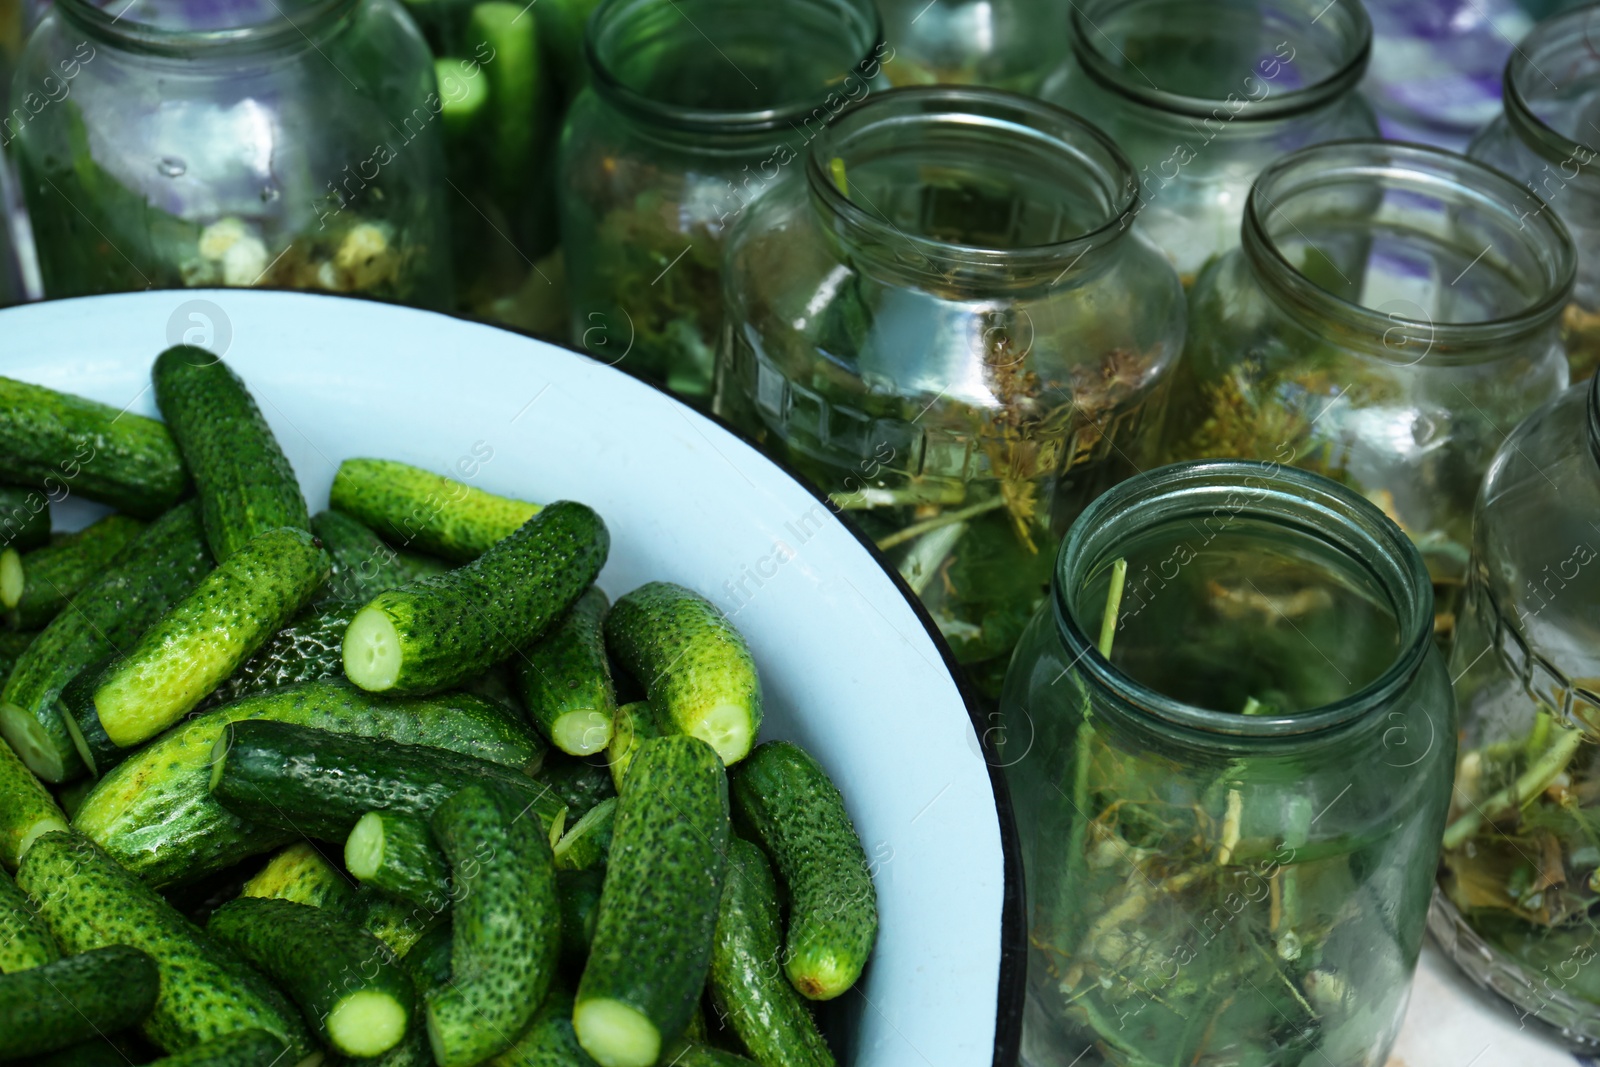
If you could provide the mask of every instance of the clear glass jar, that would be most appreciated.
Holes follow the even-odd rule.
[[[1015,807],[1025,875],[1030,949],[1022,1046],[1025,1067],[1069,1067],[1090,1048],[1116,1067],[1282,1067],[1379,1067],[1399,1029],[1424,931],[1455,751],[1454,705],[1442,658],[1431,641],[1432,595],[1421,559],[1399,530],[1359,495],[1318,476],[1264,462],[1175,464],[1126,481],[1093,503],[1071,529],[1056,564],[1052,595],[1018,645],[1002,698],[998,753]]]
[[[845,113],[814,141],[802,168],[751,207],[728,241],[726,286],[730,327],[719,362],[717,411],[824,491],[890,556],[983,689],[995,692],[1013,644],[1047,589],[1054,546],[1078,511],[1098,493],[1140,467],[1144,443],[1159,427],[1168,370],[1181,350],[1184,320],[1182,287],[1157,252],[1127,225],[1137,208],[1137,184],[1123,155],[1092,125],[1049,105],[992,89],[894,89]]]
[[[1574,382],[1585,379],[1600,366],[1600,172],[1600,3],[1543,21],[1520,45],[1506,65],[1504,79],[1504,111],[1472,143],[1468,155],[1525,182],[1567,224],[1581,252],[1576,286],[1564,317],[1565,341]]]
[[[1044,26],[1058,31],[1061,15],[1056,4],[1042,0],[879,0],[886,40],[893,43],[893,51],[884,58],[884,73],[895,86],[968,85],[999,88],[1031,95],[1036,92],[1046,75],[1061,62],[1067,46],[1062,32],[1040,32]]]
[[[724,238],[737,219],[799,159],[831,118],[881,84],[881,61],[887,51],[872,0],[777,0],[776,6],[739,0],[605,0],[587,22],[586,43],[590,83],[571,106],[562,135],[559,184],[562,235],[571,305],[573,342],[591,354],[661,384],[699,408],[710,403],[717,337],[722,328],[721,264]],[[702,27],[716,27],[716,45],[708,46]]]
[[[1572,287],[1575,258],[1571,238],[1558,219],[1521,185],[1453,153],[1391,143],[1340,143],[1301,150],[1264,171],[1252,190],[1242,229],[1242,247],[1209,266],[1190,291],[1190,338],[1174,389],[1166,455],[1172,459],[1240,457],[1290,463],[1335,478],[1377,503],[1421,548],[1437,583],[1444,636],[1469,557],[1471,506],[1496,447],[1525,415],[1562,391],[1569,381],[1559,338],[1560,316]]]
[[[1188,284],[1210,258],[1238,246],[1241,215],[1253,180],[1264,167],[1290,151],[1322,141],[1377,136],[1376,118],[1356,90],[1367,63],[1372,29],[1358,0],[1082,0],[1072,5],[1071,57],[1048,79],[1040,95],[1093,119],[1130,157],[1142,182],[1139,228],[1165,252]]]
[[[1473,528],[1473,563],[1451,662],[1462,726],[1454,799],[1431,926],[1443,946],[1473,979],[1588,1049],[1600,1048],[1600,967],[1590,965],[1600,951],[1600,706],[1600,536],[1600,376],[1531,415],[1503,444],[1484,482]]]
[[[352,293],[432,306],[450,306],[451,286],[443,157],[438,133],[440,102],[426,45],[396,0],[274,0],[220,5],[204,0],[105,0],[107,9],[84,0],[58,0],[31,34],[14,85],[14,102],[39,104],[11,140],[32,224],[46,297],[60,297],[160,287],[262,285]]]

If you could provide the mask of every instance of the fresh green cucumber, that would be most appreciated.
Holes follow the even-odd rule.
[[[0,975],[0,1061],[53,1052],[141,1023],[151,1012],[158,997],[159,977],[154,959],[141,950],[121,945],[93,949],[22,972]]]
[[[9,746],[0,743],[0,864],[12,870],[40,836],[49,832],[68,828],[66,817],[46,788]]]
[[[517,4],[507,0],[482,0],[471,7],[465,41],[487,44],[495,60],[481,68],[489,84],[490,108],[486,137],[496,150],[485,157],[490,169],[489,179],[500,195],[515,197],[525,190],[529,174],[536,169],[535,149],[544,138],[547,84],[540,65],[538,21]]]
[[[598,918],[600,898],[605,874],[600,870],[557,870],[557,880],[561,911],[561,962],[575,973],[580,972],[589,952]]]
[[[308,609],[271,637],[215,690],[205,704],[218,707],[254,693],[293,684],[343,678],[341,647],[344,632],[359,606],[350,602],[328,601]]]
[[[327,594],[331,598],[363,604],[379,593],[402,586],[416,579],[440,573],[448,569],[446,564],[436,558],[393,549],[370,529],[355,519],[338,511],[326,510],[313,517],[311,521],[312,530],[334,561]]]
[[[460,683],[524,647],[575,602],[595,578],[607,558],[610,537],[601,518],[585,505],[565,501],[551,504],[474,561],[448,573],[380,594],[356,615],[344,638],[344,667],[349,679],[368,691],[414,693],[437,691]]]
[[[401,899],[417,903],[426,903],[443,898],[448,886],[449,868],[425,819],[392,810],[368,811],[360,818],[346,840],[344,855],[346,868],[356,879]]]
[[[578,1043],[571,1021],[574,1000],[572,992],[558,983],[550,992],[533,1018],[508,1049],[486,1061],[485,1067],[593,1067],[593,1061]],[[662,1061],[670,1067],[671,1061]]]
[[[627,788],[622,792],[594,938],[577,993],[573,1024],[582,1047],[603,1067],[649,1067],[683,1031],[695,1009],[708,972],[729,835],[728,788],[721,758],[709,745],[695,738],[681,735],[642,742],[630,769]]]
[[[285,1059],[286,1043],[265,1030],[239,1030],[196,1045],[176,1054],[153,1061],[146,1067],[294,1067]]]
[[[878,923],[875,892],[865,853],[838,789],[815,759],[793,742],[780,741],[763,744],[730,776],[734,814],[771,859],[788,902],[789,913],[784,955],[786,973],[796,989],[812,1000],[832,999],[851,987],[859,976],[873,948]]]
[[[288,900],[295,903],[328,908],[341,913],[353,902],[354,890],[344,875],[309,842],[301,841],[284,849],[272,857],[264,867],[245,884],[241,892],[242,897]]]
[[[160,972],[160,995],[141,1029],[150,1040],[170,1054],[240,1029],[263,1028],[304,1056],[311,1051],[311,1039],[291,1006],[266,982],[215,943],[150,888],[83,837],[67,833],[45,834],[25,856],[16,881],[35,903],[63,950],[73,954],[120,943],[143,951],[153,958]]]
[[[620,665],[646,686],[650,703],[681,732],[706,740],[730,766],[745,756],[755,742],[762,718],[761,688],[755,664],[743,637],[709,600],[677,584],[653,581],[620,598],[605,621],[606,643]]]
[[[37,549],[48,545],[51,539],[52,520],[48,497],[40,490],[8,485],[0,485],[0,547],[19,552]]]
[[[546,833],[534,820],[523,818],[519,800],[492,789],[470,784],[440,805],[430,824],[450,864],[455,900],[452,915],[452,982],[427,998],[428,1034],[439,1067],[470,1067],[499,1052],[529,1023],[551,985],[561,945],[561,914],[554,866]]]
[[[668,1051],[664,1061],[678,1067],[752,1067],[753,1061],[731,1052],[708,1045],[687,1041],[680,1041]]]
[[[835,1061],[812,1017],[810,1008],[782,973],[782,920],[776,883],[766,858],[756,846],[736,837],[729,841],[727,874],[717,921],[708,988],[717,1010],[761,1067],[833,1067]]]
[[[429,907],[399,900],[369,887],[361,887],[342,913],[346,919],[381,940],[402,960],[432,931],[447,921],[449,910],[444,906]]]
[[[51,782],[69,781],[85,772],[57,702],[62,689],[87,666],[131,644],[174,603],[190,591],[212,565],[196,503],[192,501],[172,509],[141,532],[112,563],[73,597],[70,608],[57,615],[16,663],[0,696],[0,732],[39,777]]]
[[[619,706],[615,714],[612,738],[607,749],[607,757],[614,788],[620,792],[638,745],[643,741],[664,736],[672,732],[665,728],[660,714],[647,701],[638,701]]]
[[[414,998],[411,982],[400,962],[383,942],[321,908],[279,899],[242,898],[223,905],[212,914],[206,928],[211,935],[268,976],[292,997],[321,1040],[343,1054],[361,1057],[377,1056],[398,1044],[407,1030]]]
[[[179,452],[166,427],[158,421],[86,399],[7,378],[0,378],[0,474],[10,481],[41,488],[54,495],[70,493],[113,506],[141,518],[155,518],[174,506],[190,483]]]
[[[288,527],[269,530],[239,546],[102,675],[93,696],[93,708],[108,739],[119,747],[131,747],[152,737],[183,717],[307,604],[329,575],[330,560],[308,531]]]
[[[566,828],[553,848],[557,869],[579,871],[601,867],[605,865],[613,837],[617,804],[616,798],[607,798]]]
[[[6,609],[5,620],[10,629],[37,630],[47,625],[86,584],[105,569],[144,528],[144,523],[128,516],[113,514],[104,517],[78,532],[68,535],[59,542],[26,554],[17,561],[15,579],[8,582],[8,568],[0,561],[0,605]]]
[[[538,777],[547,783],[569,808],[569,818],[574,821],[599,803],[617,795],[606,763],[568,757],[560,752],[550,752]]]
[[[2,691],[5,683],[14,667],[39,634],[35,632],[2,631],[0,635],[0,691]]]
[[[343,460],[330,487],[330,506],[357,519],[395,545],[433,554],[458,563],[477,558],[502,539],[517,531],[540,510],[538,505],[492,494],[451,478],[396,461],[356,458]]]
[[[0,873],[0,974],[10,974],[49,964],[60,958],[60,951],[48,929],[26,897],[7,874]]]
[[[76,815],[74,825],[131,870],[157,887],[190,881],[299,838],[271,828],[250,826],[216,802],[209,793],[212,751],[226,723],[258,719],[285,722],[338,733],[446,748],[526,772],[536,771],[544,744],[525,723],[516,722],[504,709],[461,693],[409,700],[374,696],[336,682],[315,682],[260,693],[189,720],[132,755],[101,780]]]
[[[461,64],[467,61],[454,56],[441,56],[435,59],[435,74],[440,89],[441,105],[440,115],[447,142],[447,150],[460,150],[462,139],[472,134],[487,114],[490,91],[487,79],[475,76],[463,77]]]
[[[603,750],[609,742],[617,703],[604,641],[603,622],[610,603],[598,587],[590,587],[551,629],[523,653],[515,664],[522,699],[529,716],[556,748],[574,756],[587,756]]]
[[[85,668],[62,689],[56,702],[76,752],[92,779],[107,773],[133,751],[114,744],[104,732],[94,708],[93,696],[102,679],[119,657],[112,655],[99,660]]]
[[[404,958],[405,966],[420,997],[447,983],[451,978],[452,925],[447,921],[434,926],[418,940]]]
[[[204,349],[179,345],[162,352],[151,372],[157,403],[193,477],[212,554],[220,565],[260,534],[285,526],[309,532],[309,514],[292,468],[246,386],[220,358]]]

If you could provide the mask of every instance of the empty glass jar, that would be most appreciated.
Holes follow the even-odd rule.
[[[1051,69],[1060,63],[1066,49],[1064,12],[1047,0],[879,0],[887,40],[893,44],[892,54],[885,58],[884,74],[897,86],[942,84],[986,86],[1033,94]]]
[[[1071,56],[1047,81],[1042,96],[1091,118],[1128,154],[1143,186],[1139,227],[1167,254],[1187,283],[1209,258],[1238,245],[1241,214],[1253,180],[1263,167],[1296,148],[1329,140],[1375,136],[1379,130],[1370,108],[1356,91],[1367,63],[1372,29],[1358,0],[1080,0],[1071,7]]]
[[[1015,805],[1026,880],[1029,953],[1022,1061],[1028,1067],[1069,1067],[1083,1057],[1123,1067],[1280,1067],[1285,1064],[1381,1066],[1400,1027],[1424,930],[1456,744],[1449,678],[1432,640],[1432,593],[1418,552],[1380,512],[1350,490],[1315,475],[1262,462],[1177,464],[1128,480],[1089,505],[1062,545],[1050,598],[1023,635],[1004,685],[998,752]]]
[[[1141,446],[1158,428],[1168,371],[1181,349],[1184,318],[1182,287],[1158,253],[1128,225],[1137,207],[1137,184],[1124,157],[1096,128],[1052,106],[992,89],[895,89],[846,112],[812,143],[802,166],[749,209],[728,240],[726,287],[730,326],[719,361],[717,410],[825,492],[872,537],[922,598],[952,647],[986,690],[995,691],[1014,642],[1047,588],[1054,545],[1074,516],[1095,495],[1143,465]]]

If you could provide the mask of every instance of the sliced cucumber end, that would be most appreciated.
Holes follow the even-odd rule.
[[[24,573],[20,554],[13,548],[7,547],[0,555],[0,605],[9,610],[16,607],[22,596],[24,588]]]
[[[18,846],[17,859],[19,863],[26,855],[35,841],[45,834],[53,832],[67,832],[71,829],[65,820],[52,816],[47,816],[36,821],[23,832]]]
[[[556,720],[551,729],[551,741],[564,752],[576,756],[589,756],[606,748],[611,740],[613,729],[613,718],[593,708],[565,713]]]
[[[214,792],[222,778],[228,754],[232,744],[232,731],[228,726],[224,726],[211,747],[209,755],[209,761],[210,771],[208,788]]]
[[[59,750],[42,723],[22,708],[10,703],[0,704],[0,732],[32,772],[44,781],[57,784],[66,780],[68,769],[67,755]]]
[[[91,776],[95,777],[99,776],[98,764],[94,757],[90,746],[74,716],[64,713],[62,717],[63,721],[74,747],[87,767]]]
[[[853,985],[860,972],[860,968],[852,966],[832,952],[818,953],[794,953],[785,969],[792,985],[807,999],[815,1001],[830,1000],[840,995]]]
[[[725,765],[730,766],[747,756],[754,742],[755,722],[748,706],[738,703],[721,703],[713,707],[685,732],[710,744],[722,759]]]
[[[328,1014],[326,1022],[330,1043],[347,1055],[357,1057],[374,1057],[396,1046],[404,1036],[408,1021],[408,1012],[392,995],[374,990],[360,990],[342,998]]]
[[[645,1015],[627,1004],[608,998],[597,998],[579,1003],[574,1010],[573,1027],[580,1044],[601,1067],[651,1067],[660,1056],[661,1038],[658,1029]]]
[[[400,635],[392,620],[378,605],[368,605],[355,615],[345,633],[342,644],[343,667],[349,680],[362,689],[373,692],[382,692],[393,688],[399,677],[402,658]]]
[[[364,882],[372,878],[378,871],[382,863],[385,839],[384,827],[380,813],[373,811],[362,816],[347,838],[344,855],[346,866],[351,875]]]

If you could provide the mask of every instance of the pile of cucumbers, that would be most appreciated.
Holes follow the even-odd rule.
[[[511,500],[399,462],[352,458],[338,466],[327,511],[312,517],[283,452],[240,377],[208,351],[180,345],[159,355],[151,374],[162,422],[3,377],[0,384],[0,783],[0,1062],[241,1067],[366,1063],[388,1067],[828,1066],[835,1062],[811,1009],[854,985],[874,948],[878,919],[870,869],[839,792],[812,756],[790,742],[756,743],[763,710],[758,673],[743,637],[709,601],[678,584],[650,583],[612,602],[594,583],[608,556],[607,526],[583,503]],[[116,509],[76,534],[52,535],[49,505],[74,494]]]

